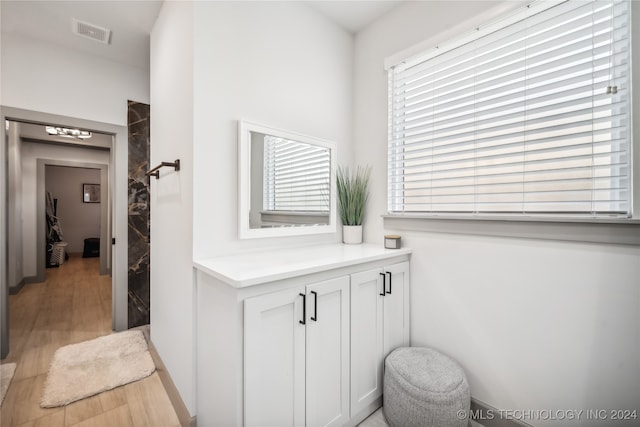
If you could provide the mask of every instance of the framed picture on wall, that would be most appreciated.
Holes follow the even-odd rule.
[[[86,184],[86,182],[83,186],[83,203],[100,203],[100,184]]]

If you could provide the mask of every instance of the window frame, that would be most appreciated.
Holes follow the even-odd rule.
[[[534,238],[603,243],[640,245],[640,184],[636,183],[640,175],[640,118],[634,114],[634,105],[640,105],[640,76],[636,73],[632,73],[630,102],[631,154],[632,167],[630,173],[631,188],[630,195],[631,217],[617,217],[613,218],[576,216],[552,216],[541,214],[529,215],[472,213],[410,213],[388,212],[382,216],[385,229],[469,234],[512,237]],[[503,26],[505,21],[522,19],[517,16],[522,12],[522,7],[512,8],[499,7],[467,21],[465,25],[475,30],[455,34],[447,33],[445,37],[455,43],[464,44],[466,39],[481,30],[490,31],[497,25]],[[385,69],[389,70],[393,66],[438,45],[438,40],[434,38],[385,58]],[[637,55],[633,55],[633,40],[640,40],[640,5],[632,1],[630,5],[630,33],[631,69],[640,69],[640,60]],[[384,203],[386,211],[388,197],[388,193]],[[557,233],[560,228],[565,233]],[[536,6],[537,2],[530,6]]]

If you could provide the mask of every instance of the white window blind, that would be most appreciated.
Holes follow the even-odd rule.
[[[264,139],[264,156],[263,207],[265,211],[292,212],[312,212],[329,213],[330,163],[330,152],[328,148],[266,135]]]
[[[631,216],[630,39],[628,1],[569,1],[539,11],[531,6],[521,19],[447,50],[439,49],[389,69],[389,149],[388,208],[390,213],[484,213]]]

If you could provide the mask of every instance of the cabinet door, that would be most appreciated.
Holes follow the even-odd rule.
[[[340,426],[346,423],[349,417],[349,276],[338,278],[317,283],[307,286],[306,372],[306,427],[327,426]]]
[[[386,287],[384,301],[384,358],[396,348],[409,345],[410,338],[409,319],[409,262],[403,262],[385,267],[384,271],[385,275]]]
[[[244,309],[244,426],[305,426],[305,325],[301,324],[303,309],[301,293],[305,293],[304,286],[259,296],[245,300]]]
[[[382,395],[382,371],[383,345],[383,302],[385,297],[381,295],[383,291],[382,269],[375,269],[351,275],[351,401],[351,416],[355,415]]]

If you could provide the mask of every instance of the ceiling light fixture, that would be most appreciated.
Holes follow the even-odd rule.
[[[82,140],[91,138],[93,134],[89,131],[77,129],[63,128],[62,127],[46,126],[46,131],[49,135],[53,135],[71,138],[82,139]]]

